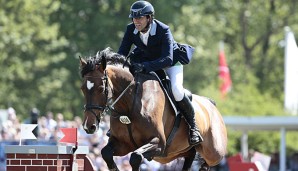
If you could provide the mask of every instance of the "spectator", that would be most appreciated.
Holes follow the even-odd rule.
[[[16,116],[16,112],[14,108],[10,107],[7,109],[8,116],[8,120],[10,123],[11,121],[13,125],[16,124],[20,123],[19,122],[17,117]]]
[[[32,108],[32,110],[30,112],[30,117],[25,120],[24,123],[27,124],[38,124],[39,110],[36,108]],[[39,135],[38,127],[36,127],[33,131],[33,133],[37,138]]]
[[[48,113],[47,111],[46,117],[47,123],[47,127],[50,131],[54,132],[55,129],[57,125],[57,122],[53,119],[54,117],[53,113],[50,111]]]
[[[3,123],[1,132],[3,141],[4,140],[11,140],[18,139],[20,132],[20,125],[19,120],[16,116],[16,112],[13,107],[9,107],[7,110],[7,119],[5,123]]]
[[[9,134],[6,128],[4,128],[1,130],[1,134],[0,139],[2,141],[12,140],[12,139]]]
[[[58,128],[63,128],[67,127],[67,123],[64,121],[64,117],[62,113],[57,113],[56,117],[57,125]]]
[[[45,140],[47,141],[53,136],[49,129],[48,130],[47,124],[47,120],[45,116],[41,116],[38,120],[38,126],[40,133],[38,138],[41,140]]]

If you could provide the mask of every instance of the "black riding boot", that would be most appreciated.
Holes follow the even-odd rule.
[[[195,116],[194,109],[190,100],[188,97],[189,96],[184,95],[183,99],[181,101],[177,102],[180,109],[190,128],[190,133],[189,131],[190,137],[190,144],[192,145],[196,145],[202,142],[203,140],[202,135],[201,137],[200,131],[196,124],[195,120]]]

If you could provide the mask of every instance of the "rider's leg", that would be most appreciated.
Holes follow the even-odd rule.
[[[166,71],[170,79],[172,88],[173,95],[178,104],[178,106],[180,109],[190,128],[190,144],[194,145],[199,143],[203,141],[203,139],[200,133],[200,131],[195,121],[195,116],[194,109],[191,102],[188,97],[189,96],[185,96],[184,92],[183,83],[183,65],[179,64],[178,64],[167,69]]]
[[[178,101],[178,105],[183,115],[190,127],[190,144],[195,145],[203,141],[203,139],[200,133],[200,131],[196,124],[195,120],[195,116],[194,109],[192,105],[190,100],[189,100],[188,96],[184,96],[182,100],[180,101]]]

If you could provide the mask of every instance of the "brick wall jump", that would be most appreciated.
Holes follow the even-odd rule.
[[[68,146],[6,146],[5,149],[7,160],[6,162],[7,166],[7,171],[72,171],[73,158],[72,147]],[[89,150],[87,146],[79,146],[77,150],[74,155],[77,156],[75,160],[78,165],[78,171],[94,171],[92,164],[86,154],[88,154]]]

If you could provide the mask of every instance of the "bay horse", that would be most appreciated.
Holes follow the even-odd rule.
[[[204,141],[198,145],[192,147],[189,143],[188,125],[183,118],[177,128],[176,132],[172,137],[171,143],[167,143],[167,139],[170,135],[174,127],[176,116],[174,109],[162,88],[157,78],[152,75],[146,74],[138,74],[134,77],[130,72],[126,58],[114,52],[110,48],[106,48],[93,57],[85,58],[80,58],[81,75],[83,79],[81,87],[85,100],[83,124],[84,130],[89,134],[93,134],[98,130],[100,122],[105,115],[110,115],[110,136],[107,145],[101,151],[102,157],[110,170],[119,170],[114,161],[112,156],[124,156],[131,152],[130,161],[129,161],[133,171],[139,170],[142,159],[153,160],[165,164],[180,157],[184,157],[184,161],[183,170],[189,170],[197,152],[205,160],[199,171],[209,171],[210,167],[218,164],[226,153],[227,143],[227,131],[222,117],[214,104],[210,102],[207,98],[193,94],[192,97],[192,102],[195,112],[195,118],[204,139]]]

